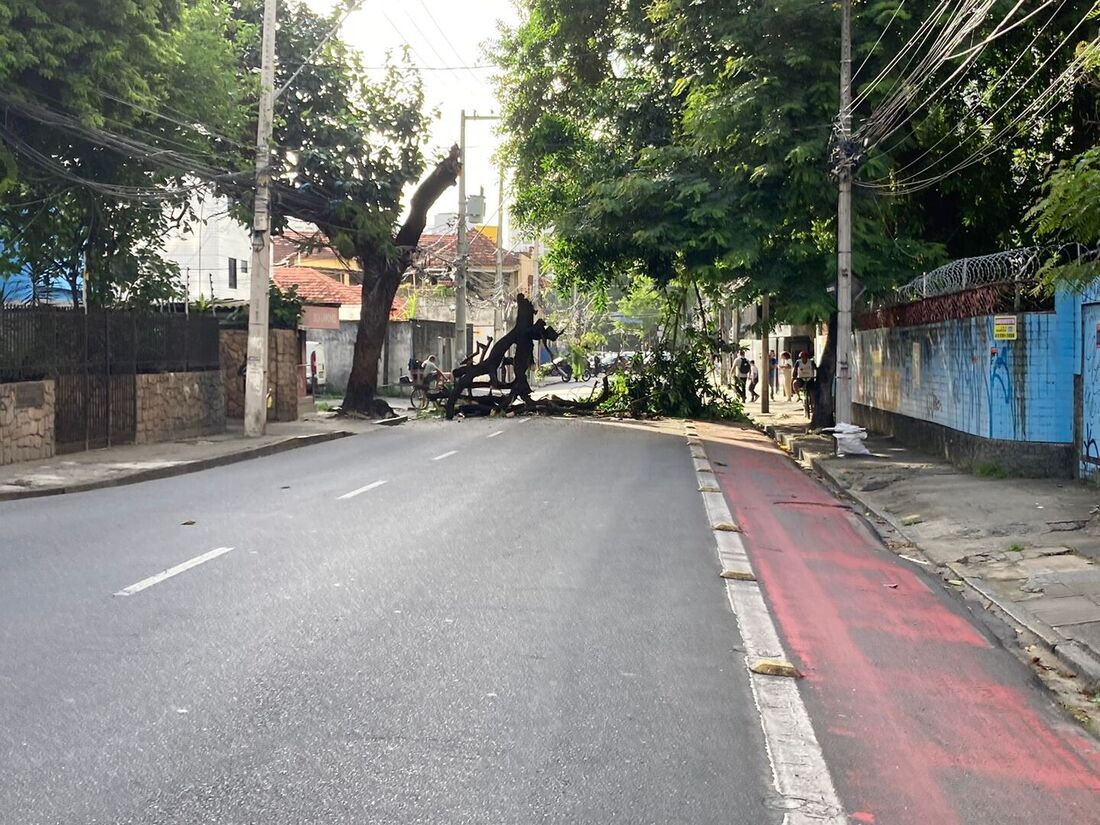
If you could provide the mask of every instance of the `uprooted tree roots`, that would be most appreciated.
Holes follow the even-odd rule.
[[[542,319],[535,320],[536,311],[532,303],[522,293],[517,296],[517,319],[513,328],[490,346],[484,344],[453,371],[454,382],[446,398],[445,409],[447,420],[453,419],[458,412],[465,416],[484,415],[507,412],[592,414],[608,393],[606,380],[602,392],[588,399],[578,401],[553,397],[534,400],[527,375],[534,360],[534,347],[557,339],[561,334]],[[510,367],[513,378],[509,380],[504,377]]]

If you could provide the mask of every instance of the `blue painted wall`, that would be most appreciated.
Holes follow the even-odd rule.
[[[1074,399],[1073,378],[1080,351],[1079,323],[1080,296],[1058,295],[1055,312],[1020,313],[1017,341],[995,341],[992,316],[958,319],[927,325],[857,331],[854,337],[853,398],[857,403],[931,422],[989,439],[1068,444],[1074,441]]]
[[[1100,476],[1100,350],[1097,346],[1097,327],[1100,322],[1100,281],[1076,296],[1072,296],[1075,314],[1073,324],[1078,333],[1075,338],[1074,364],[1080,366],[1081,386],[1081,424],[1077,446],[1079,461],[1079,474],[1084,478],[1095,478]]]

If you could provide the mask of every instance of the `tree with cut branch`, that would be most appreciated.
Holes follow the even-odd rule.
[[[277,36],[278,67],[275,88],[283,90],[276,104],[276,232],[292,217],[315,224],[340,256],[357,262],[363,274],[362,301],[352,367],[342,410],[376,417],[393,414],[386,403],[377,398],[378,368],[392,305],[403,274],[410,264],[434,203],[457,179],[460,166],[458,147],[451,148],[424,178],[423,142],[432,113],[425,111],[420,76],[406,60],[391,64],[382,79],[368,77],[358,52],[330,34],[340,11],[329,17],[318,15],[301,2],[287,2],[281,6],[281,23]],[[420,181],[402,221],[402,196],[407,187]]]

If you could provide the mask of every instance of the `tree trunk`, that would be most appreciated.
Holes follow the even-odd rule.
[[[359,247],[357,257],[363,270],[362,301],[351,372],[342,408],[344,412],[355,412],[375,417],[383,417],[393,414],[387,403],[375,398],[378,385],[378,365],[386,335],[390,311],[403,274],[409,265],[427,222],[427,213],[444,191],[455,183],[460,170],[459,150],[456,145],[420,185],[412,198],[410,215],[395,236],[396,257],[388,257],[372,245]]]
[[[390,311],[403,270],[394,265],[387,266],[383,264],[380,271],[371,272],[365,271],[362,293],[362,303],[353,356],[353,362],[342,409],[376,417],[385,417],[392,412],[387,405],[375,398],[378,385],[378,367],[386,335]]]
[[[837,328],[837,314],[834,310],[830,315],[825,350],[818,365],[813,416],[810,425],[811,429],[819,429],[833,426],[835,422],[835,400],[834,383],[836,360]]]

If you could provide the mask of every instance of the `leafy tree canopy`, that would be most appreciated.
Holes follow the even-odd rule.
[[[824,318],[832,306],[826,289],[835,278],[836,184],[831,172],[832,133],[839,106],[839,15],[834,5],[795,0],[746,5],[707,0],[584,0],[567,4],[553,0],[525,0],[522,24],[502,33],[499,48],[509,158],[517,168],[519,217],[530,225],[554,229],[550,255],[559,273],[594,290],[636,273],[651,275],[661,286],[680,278],[710,291],[733,284],[744,300],[771,293],[776,320]],[[926,85],[874,139],[854,197],[854,270],[873,294],[954,256],[988,252],[1034,239],[1025,216],[1050,166],[1095,140],[1095,99],[1077,89],[1041,117],[1025,119],[1032,98],[1066,68],[1082,11],[1064,3],[999,35],[967,70],[951,76],[967,59],[955,54],[932,69]],[[937,4],[876,0],[857,4],[854,25],[857,106],[856,125],[881,126],[883,109],[905,85],[909,64],[889,65]],[[946,26],[955,10],[949,9],[935,24]],[[1000,151],[987,153],[991,134]]]

